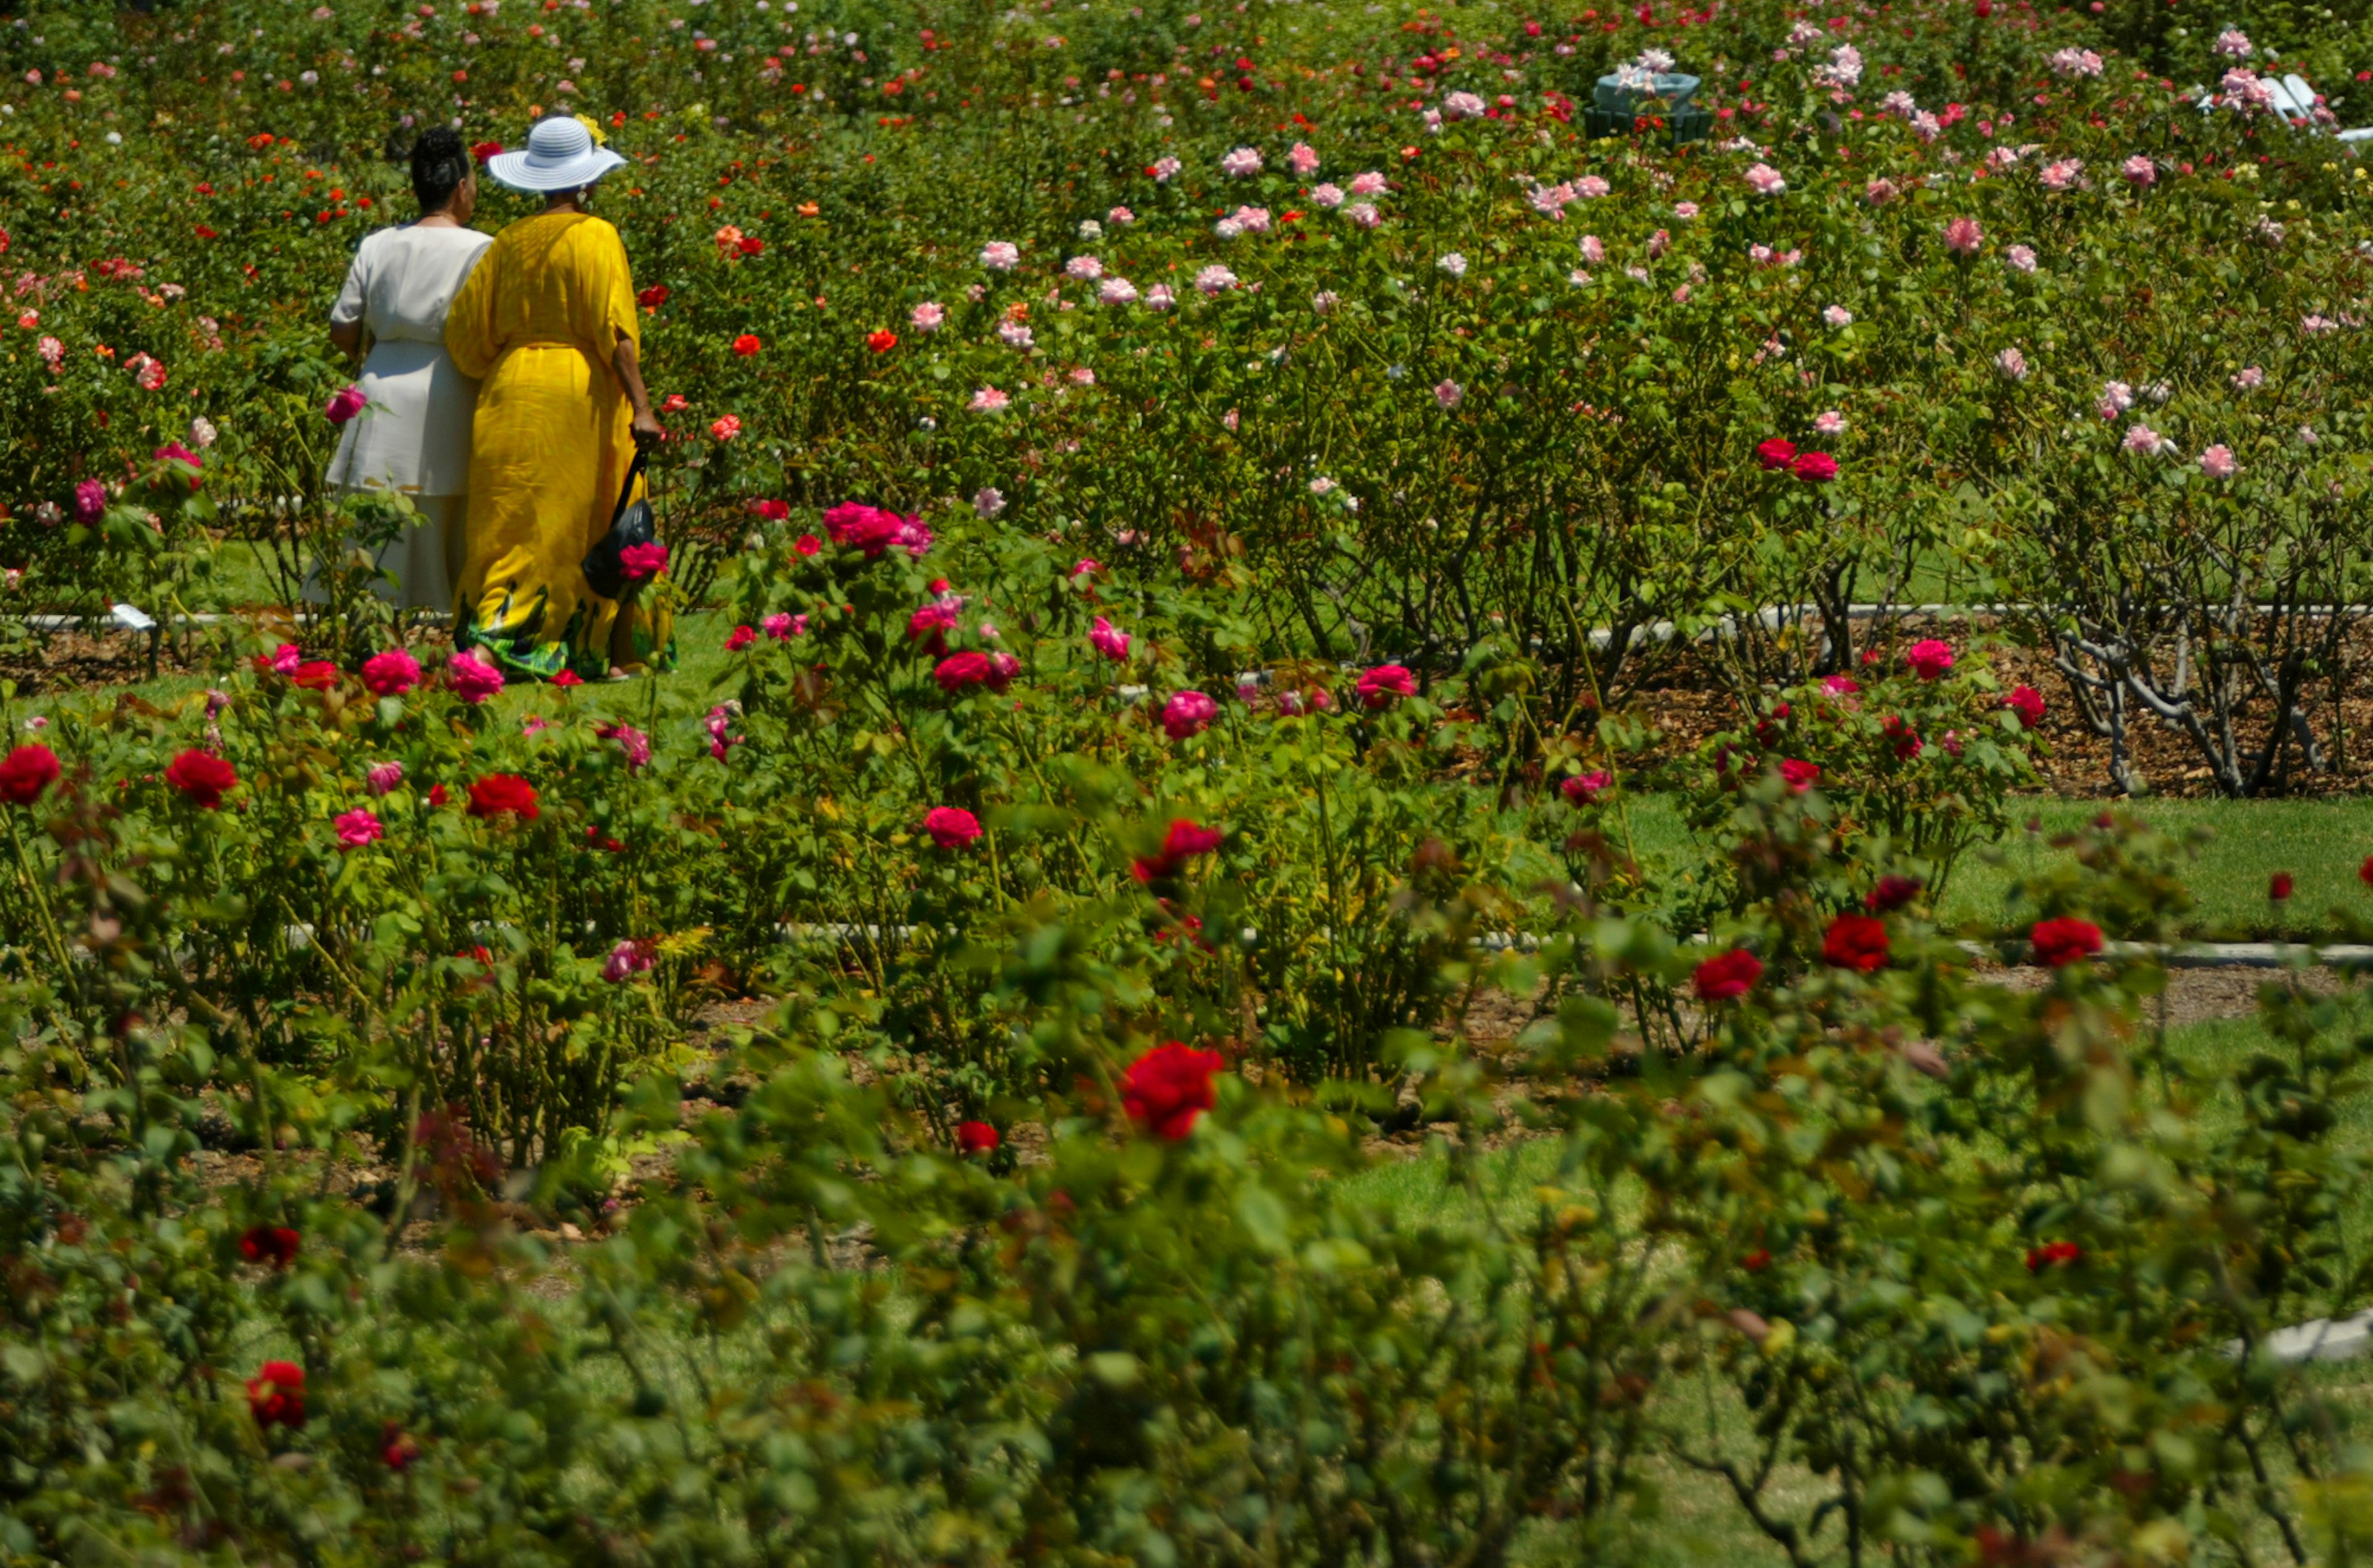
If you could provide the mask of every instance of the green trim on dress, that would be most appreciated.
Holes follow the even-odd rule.
[[[588,607],[602,602],[588,595],[579,599],[557,640],[541,637],[550,592],[541,587],[524,608],[517,608],[508,588],[497,615],[481,624],[473,611],[456,626],[455,648],[482,650],[507,677],[548,682],[567,669],[584,679],[605,679],[611,668],[638,665],[654,671],[673,670],[677,661],[672,613],[664,604],[646,604],[639,590],[618,604],[606,651],[590,647]],[[630,658],[615,657],[622,636]],[[663,647],[660,642],[662,621],[668,629]]]

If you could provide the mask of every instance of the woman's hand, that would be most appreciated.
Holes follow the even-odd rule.
[[[640,373],[637,345],[633,338],[620,337],[614,346],[613,359],[614,368],[634,411],[631,423],[632,439],[639,451],[647,451],[667,439],[666,432],[651,410],[648,391]]]

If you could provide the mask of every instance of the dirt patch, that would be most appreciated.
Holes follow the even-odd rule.
[[[2071,798],[2117,798],[2109,778],[2110,742],[2084,724],[2063,677],[2040,650],[2005,644],[1988,654],[2002,686],[2028,685],[2044,693],[2049,707],[2040,731],[2048,754],[2038,758],[2039,792]],[[1686,756],[1711,735],[1746,724],[1745,710],[1728,681],[1701,648],[1676,653],[1670,665],[1651,681],[1631,691],[1621,703],[1643,714],[1661,733],[1651,760],[1671,761]],[[2332,752],[2324,772],[2309,772],[2296,760],[2285,793],[2298,797],[2373,793],[2373,745],[2356,740],[2373,727],[2373,683],[2354,680],[2353,673],[2373,668],[2373,627],[2350,640],[2337,732],[2332,725],[2329,688],[2315,693],[2314,724]],[[2193,742],[2175,727],[2145,714],[2130,721],[2127,741],[2130,763],[2160,796],[2196,798],[2216,794],[2210,771]],[[1986,617],[1935,621],[1907,621],[1880,647],[1888,655],[1917,637],[1938,634],[1956,641],[2000,630]],[[2256,710],[2238,726],[2247,746],[2263,744],[2267,713]],[[1872,629],[1857,626],[1857,642]]]
[[[2251,1016],[2258,1012],[2261,989],[2274,983],[2295,983],[2315,995],[2343,995],[2361,988],[2335,970],[2310,968],[2293,976],[2275,970],[2236,968],[2170,969],[2165,995],[2166,1023],[2174,1028],[2216,1019]],[[2039,992],[2051,982],[2052,971],[2041,968],[2019,967],[1981,970],[1979,979],[2018,992]]]

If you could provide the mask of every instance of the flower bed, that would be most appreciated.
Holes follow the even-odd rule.
[[[1485,651],[1526,666],[1541,719],[1641,691],[1666,657],[1631,632],[1765,605],[1897,598],[1913,570],[2039,608],[2020,634],[2058,659],[2123,783],[2132,731],[2169,723],[2224,794],[2296,787],[2342,749],[2332,683],[2355,618],[2290,611],[2372,601],[2353,544],[2364,229],[2353,156],[2273,112],[2269,82],[2297,67],[2343,104],[2355,87],[2350,24],[2300,17],[2261,42],[2160,17],[2135,26],[1990,4],[1914,7],[1900,29],[1750,11],[1703,20],[1326,17],[1257,41],[1230,17],[1180,15],[1064,32],[1009,19],[820,27],[781,9],[664,18],[632,6],[275,14],[260,33],[216,18],[12,29],[8,128],[30,203],[4,218],[21,318],[0,386],[17,439],[0,468],[0,558],[23,605],[205,608],[216,587],[205,518],[106,502],[128,464],[175,440],[201,458],[230,527],[274,542],[285,596],[347,529],[317,492],[343,372],[322,358],[317,315],[357,236],[404,208],[388,140],[456,99],[471,139],[516,139],[532,112],[586,111],[632,160],[600,197],[635,258],[650,374],[684,443],[668,462],[672,570],[695,598],[739,543],[749,507],[870,495],[943,533],[962,508],[1105,562],[1135,589],[1194,604],[1203,680],[1251,662],[1356,656],[1443,668]],[[1573,114],[1609,68],[1653,55],[1677,60],[1715,130],[1688,149],[1586,134]],[[1738,662],[1743,691],[1851,659],[1780,638]],[[993,217],[943,201],[955,165],[1017,195]],[[1750,458],[1771,439],[1819,454],[1777,475]]]
[[[1932,912],[2033,781],[2045,714],[2074,714],[2129,768],[2131,724],[2166,724],[2228,795],[2325,771],[2360,610],[2362,218],[2345,155],[2276,116],[2259,44],[2165,17],[1932,4],[1879,16],[1014,12],[970,15],[474,1],[33,17],[0,32],[18,323],[0,361],[10,604],[201,609],[226,528],[329,598],[288,634],[234,622],[193,648],[205,690],[0,706],[0,1546],[29,1560],[1451,1562],[1657,1559],[1660,1499],[1682,1493],[1792,1562],[2153,1562],[2361,1551],[2364,1475],[2348,1398],[2262,1351],[2271,1327],[2357,1309],[2354,1044],[2336,999],[2273,987],[2258,1051],[2227,1065],[2181,1059],[2152,1022],[2162,976],[2110,943],[2170,935],[2184,909],[2179,848],[2107,815],[2020,879],[2018,928],[2049,980],[2032,993],[1980,984]],[[653,384],[676,431],[644,591],[723,610],[699,675],[520,689],[477,657],[404,639],[336,541],[402,526],[401,503],[329,505],[318,479],[347,382],[315,337],[347,246],[400,205],[390,134],[458,110],[473,142],[582,109],[630,160],[596,200],[627,238]],[[1589,137],[1574,115],[1599,74],[1655,50],[1699,75],[1705,142]],[[1981,636],[1849,617],[1941,575],[2012,611]],[[1446,1208],[1387,1201],[1366,1150],[1379,1126],[1428,1128]],[[2355,24],[2280,12],[2261,31],[2340,85]],[[1680,670],[1724,691],[1710,734],[1660,741],[1656,692]],[[1652,786],[1683,803],[1689,851],[1642,866],[1630,812]],[[1460,1028],[1487,992],[1523,1014],[1502,1050],[1471,1051]],[[690,1043],[719,996],[767,998],[766,1023]]]

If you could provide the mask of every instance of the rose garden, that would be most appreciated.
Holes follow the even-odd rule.
[[[2373,17],[2356,4],[1964,0],[1571,8],[1295,0],[943,7],[906,0],[163,0],[0,16],[0,1558],[10,1563],[1989,1564],[2344,1563],[2373,1551],[2373,1381],[2285,1331],[2373,1308],[2364,946],[2373,931],[2373,198],[2351,125],[2373,122]],[[592,198],[631,260],[659,540],[626,552],[628,590],[673,616],[667,668],[535,681],[387,598],[370,551],[415,521],[407,497],[324,481],[343,429],[376,415],[324,328],[362,237],[410,215],[406,149],[447,125],[483,160],[577,115],[625,161]],[[489,183],[474,221],[490,234],[532,208]]]

